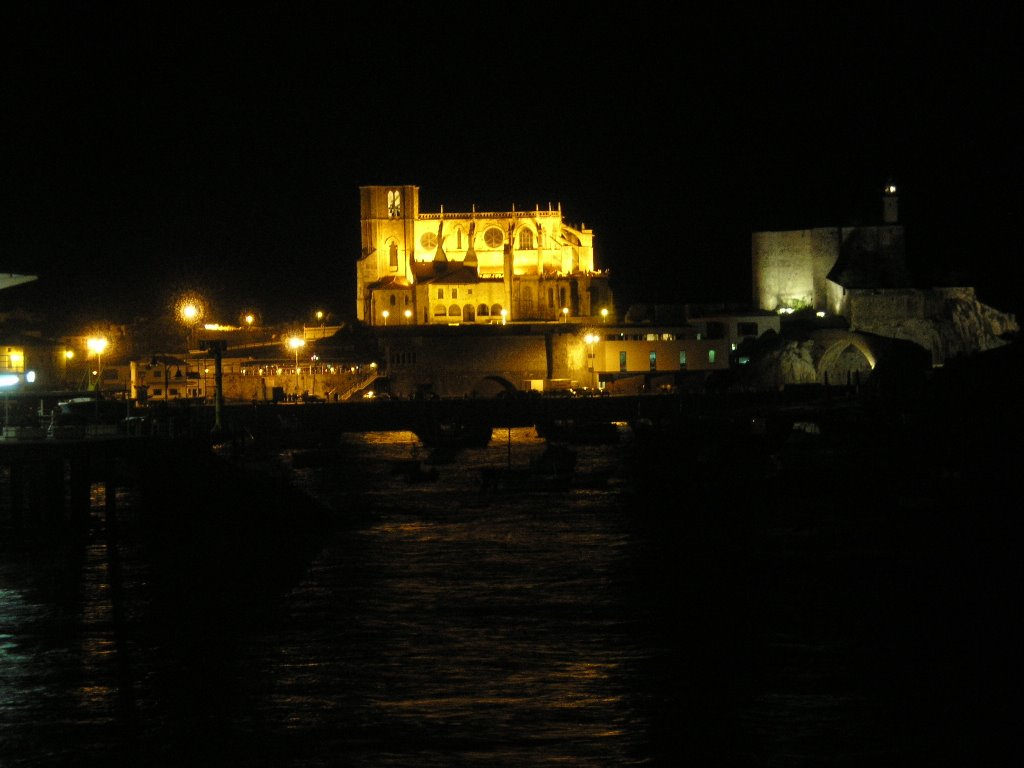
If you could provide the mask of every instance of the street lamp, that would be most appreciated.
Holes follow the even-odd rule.
[[[387,322],[390,314],[388,310],[383,310],[382,314],[384,327],[385,326],[387,326]]]
[[[591,383],[594,384],[596,375],[594,360],[594,344],[598,341],[599,337],[595,334],[585,334],[584,340],[588,348],[588,368],[591,373]]]
[[[66,389],[70,386],[69,379],[68,371],[70,362],[73,358],[74,354],[73,350],[65,350],[64,354],[65,362],[65,368],[64,385]]]
[[[191,298],[187,298],[179,304],[178,311],[181,320],[186,327],[187,332],[186,337],[186,352],[190,350],[193,342],[193,335],[196,327],[201,320],[203,315],[203,304],[197,299]]]
[[[608,309],[606,308],[602,308],[600,312],[603,322],[607,323]]]
[[[410,321],[412,316],[412,312],[410,309],[406,309],[405,311],[404,309],[404,315],[406,319],[406,323],[409,324]]]
[[[568,307],[563,307],[561,311],[563,316],[563,321],[567,322],[567,318],[569,311]]]
[[[103,337],[89,337],[87,340],[87,347],[90,352],[96,355],[97,359],[97,365],[96,380],[94,388],[98,393],[100,389],[100,384],[102,376],[102,355],[108,345],[108,340]]]
[[[506,325],[507,315],[507,310],[503,308],[503,309],[500,310],[501,321],[502,325]]]
[[[299,349],[305,346],[305,342],[303,338],[292,336],[288,342],[289,346],[294,350],[295,356],[295,364],[296,396],[298,395],[299,389],[299,368],[298,359]]]

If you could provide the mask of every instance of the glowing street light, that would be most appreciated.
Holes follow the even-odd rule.
[[[187,297],[178,304],[177,312],[181,321],[185,325],[187,330],[186,339],[186,352],[192,347],[194,330],[202,320],[204,312],[202,303],[199,299],[192,297]]]
[[[98,392],[100,388],[100,382],[102,374],[102,355],[109,343],[107,339],[103,337],[89,337],[87,340],[87,347],[90,352],[96,355],[97,361],[96,382],[93,388]]]
[[[68,370],[70,362],[74,357],[74,351],[69,349],[64,352],[65,363],[65,367],[64,386],[69,388],[69,381]]]
[[[563,316],[563,321],[567,322],[568,312],[569,314],[569,308],[567,307],[563,307],[561,311]]]
[[[186,323],[193,324],[199,319],[200,311],[198,307],[193,303],[189,302],[184,305],[181,310],[181,316]]]
[[[588,367],[591,372],[591,381],[593,385],[596,374],[594,355],[594,345],[599,339],[599,335],[589,333],[585,335],[584,340],[588,348]]]
[[[405,311],[404,309],[404,315],[406,319],[406,323],[408,324],[411,320],[412,312],[410,309],[406,309]]]
[[[383,310],[382,314],[384,327],[385,326],[386,326],[390,314],[388,310]]]
[[[305,339],[293,335],[288,341],[289,346],[292,348],[295,354],[295,369],[296,391],[296,396],[298,393],[300,384],[299,381],[299,365],[298,361],[299,349],[305,346]]]
[[[502,325],[506,325],[507,317],[507,310],[503,308],[503,309],[500,310],[501,320]]]
[[[607,323],[608,310],[607,308],[603,308],[599,311],[602,317],[603,322]]]

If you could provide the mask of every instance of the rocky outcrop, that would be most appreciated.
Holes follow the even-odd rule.
[[[854,311],[853,316],[858,319],[851,329],[916,343],[930,352],[934,364],[943,364],[950,359],[971,355],[1003,346],[1020,330],[1016,317],[981,303],[971,288],[945,288],[921,292],[923,299],[919,304],[923,311],[911,314]],[[878,296],[876,291],[871,298]]]
[[[816,383],[818,379],[816,360],[815,342],[808,340],[798,341],[784,341],[775,349],[767,350],[753,361],[747,384],[753,388],[765,390],[780,389],[786,385]]]

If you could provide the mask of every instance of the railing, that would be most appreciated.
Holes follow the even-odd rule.
[[[343,393],[338,399],[342,401],[346,401],[350,399],[352,395],[376,381],[382,374],[378,371],[375,371],[363,380],[355,384]]]
[[[452,220],[467,219],[495,219],[518,218],[560,218],[563,214],[558,210],[539,210],[531,209],[522,211],[518,210],[503,212],[483,212],[479,211],[469,212],[418,213],[417,218],[421,220],[435,220],[448,219]]]

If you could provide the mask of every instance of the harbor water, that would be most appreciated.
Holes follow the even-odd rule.
[[[830,471],[821,454],[753,457],[734,454],[674,456],[640,449],[630,428],[621,425],[616,443],[576,446],[575,474],[568,486],[483,487],[484,469],[524,468],[546,448],[532,428],[496,429],[488,447],[466,449],[435,464],[412,432],[353,433],[328,450],[283,450],[266,465],[304,491],[308,504],[330,510],[330,524],[292,540],[259,544],[260,557],[238,557],[234,549],[254,546],[243,530],[217,553],[182,532],[172,543],[147,534],[147,509],[127,492],[118,500],[116,520],[105,519],[101,486],[94,489],[90,526],[85,534],[44,540],[5,528],[0,551],[0,766],[427,766],[826,765],[985,764],[1010,745],[1020,711],[1013,695],[1021,680],[1015,619],[1021,608],[1017,523],[963,478],[915,475],[870,482],[848,461]],[[203,509],[207,491],[185,480],[169,509]]]

